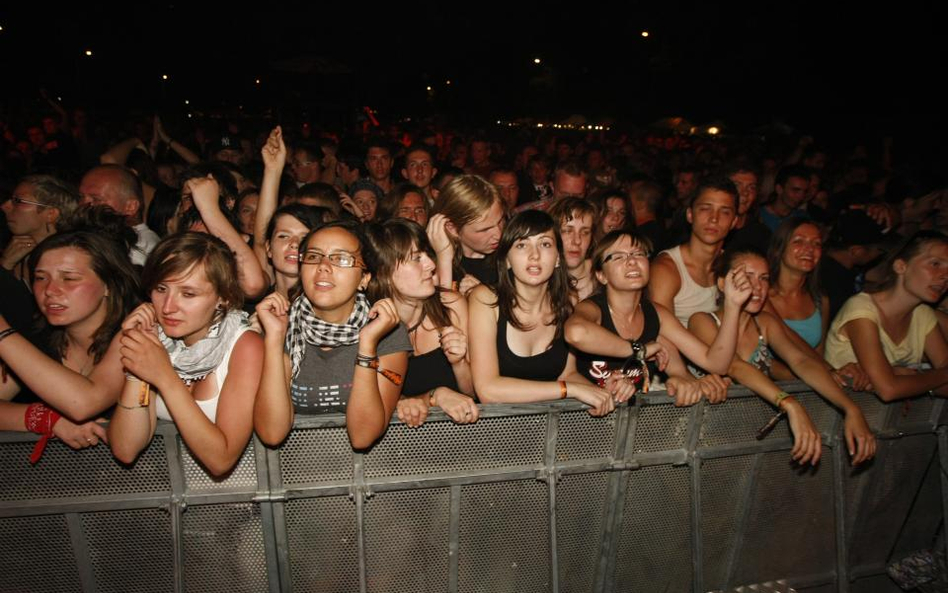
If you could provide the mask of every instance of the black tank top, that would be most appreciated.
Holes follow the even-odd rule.
[[[420,355],[409,357],[406,375],[402,388],[402,393],[407,396],[412,396],[424,394],[436,387],[445,387],[460,392],[452,367],[443,351],[440,347]]]
[[[610,371],[619,369],[625,361],[626,357],[612,357],[590,354],[576,350],[577,370],[596,385]],[[658,337],[660,328],[660,319],[652,303],[643,296],[640,302],[641,309],[644,315],[644,324],[641,334],[636,340],[644,344],[655,341]],[[600,309],[601,315],[600,325],[614,334],[619,335],[611,315],[606,296],[605,291],[601,291],[585,300],[593,303]],[[654,375],[657,370],[652,363],[649,363],[649,373]]]
[[[500,313],[497,323],[497,336],[496,341],[500,376],[539,381],[556,381],[565,367],[568,355],[568,351],[565,340],[562,336],[555,338],[547,350],[537,355],[525,357],[517,355],[510,350],[507,340],[507,318]]]

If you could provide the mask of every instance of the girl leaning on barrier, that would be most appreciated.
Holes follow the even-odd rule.
[[[367,448],[385,432],[400,395],[411,344],[392,300],[384,299],[371,304],[364,293],[371,278],[374,262],[359,224],[347,220],[326,224],[307,235],[301,246],[300,294],[292,302],[276,292],[268,296],[255,308],[265,332],[264,369],[254,413],[254,427],[261,440],[268,445],[277,445],[285,439],[292,427],[295,413],[306,414],[344,412],[350,443],[357,449]]]
[[[233,254],[222,241],[206,234],[189,232],[169,236],[159,242],[147,260],[142,275],[144,290],[151,300],[138,308],[122,322],[121,361],[127,372],[125,385],[109,426],[110,445],[117,460],[131,464],[152,440],[158,419],[173,421],[183,441],[211,475],[222,476],[231,470],[243,453],[251,436],[254,398],[261,375],[263,349],[261,336],[250,330],[246,314],[239,310],[243,298]]]
[[[869,376],[873,391],[885,402],[912,397],[930,391],[942,396],[948,395],[948,343],[939,329],[937,316],[929,305],[938,302],[948,288],[948,236],[938,231],[920,231],[903,242],[884,262],[884,276],[875,286],[850,298],[843,306],[832,323],[827,338],[825,359],[835,367],[856,361]],[[932,366],[931,370],[920,370],[920,365],[926,361]]]
[[[730,376],[787,414],[795,443],[790,455],[798,463],[816,465],[821,455],[821,438],[802,405],[793,397],[780,389],[769,377],[773,356],[771,349],[785,361],[793,372],[831,403],[845,412],[844,433],[854,466],[874,457],[875,439],[860,409],[843,391],[823,363],[798,346],[796,341],[789,335],[790,330],[775,315],[762,310],[768,295],[770,278],[767,263],[761,254],[748,249],[724,252],[717,262],[715,271],[720,287],[728,274],[737,267],[743,267],[752,287],[751,297],[745,303],[740,313],[737,352],[727,372]],[[695,313],[688,322],[690,330],[707,344],[718,336],[722,310],[715,313]]]
[[[496,289],[483,284],[474,288],[469,299],[471,363],[475,387],[480,401],[487,403],[514,403],[552,400],[572,397],[590,406],[590,414],[602,416],[612,412],[616,401],[625,401],[635,393],[635,386],[629,378],[617,376],[604,388],[597,387],[577,371],[575,355],[569,351],[564,336],[564,325],[572,310],[569,279],[565,265],[561,265],[561,241],[554,220],[545,212],[530,210],[517,214],[504,229],[497,252],[497,272],[499,279]]]
[[[651,342],[649,350],[662,351],[661,357],[668,362],[665,369],[669,376],[666,387],[678,406],[695,404],[704,394],[712,402],[723,401],[727,388],[711,390],[709,384],[692,379],[679,355],[679,351],[704,368],[723,375],[733,355],[735,344],[737,311],[750,294],[750,285],[740,269],[729,275],[724,289],[727,304],[725,317],[730,333],[723,332],[709,348],[681,326],[672,313],[662,306],[651,303],[643,293],[649,281],[649,243],[634,233],[616,229],[606,234],[593,252],[593,272],[603,288],[599,293],[579,303],[566,324],[566,340],[579,352],[580,370],[595,381],[615,376],[626,360]]]
[[[37,246],[28,259],[28,268],[37,305],[49,327],[49,350],[59,361],[49,356],[14,331],[4,318],[0,316],[0,355],[4,368],[0,399],[9,400],[20,390],[18,379],[45,403],[18,404],[7,401],[0,402],[0,430],[30,430],[44,435],[34,454],[33,461],[38,460],[45,442],[53,435],[76,449],[95,445],[106,438],[105,427],[88,420],[114,405],[124,384],[117,333],[123,319],[139,300],[139,279],[121,245],[91,231],[72,231],[52,235]]]
[[[437,288],[435,254],[428,243],[424,228],[410,220],[394,219],[381,224],[370,225],[365,231],[376,260],[376,270],[368,286],[367,294],[370,300],[391,299],[401,322],[407,327],[412,350],[397,410],[399,418],[409,426],[418,427],[425,421],[430,407],[438,406],[457,423],[469,423],[477,421],[479,412],[473,398],[474,388],[468,356],[468,311],[466,299],[457,292]]]

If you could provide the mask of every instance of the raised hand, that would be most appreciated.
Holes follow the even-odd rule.
[[[125,319],[121,325],[121,330],[139,329],[146,332],[152,333],[156,331],[157,318],[153,303],[143,303],[134,309]]]
[[[287,154],[287,150],[282,135],[282,128],[277,125],[271,132],[266,142],[261,150],[261,155],[266,169],[273,169],[282,171],[285,166]]]
[[[468,343],[467,336],[457,327],[451,326],[440,330],[439,335],[442,349],[450,364],[456,364],[465,360],[468,352]]]
[[[746,275],[745,266],[742,264],[733,268],[727,275],[724,285],[724,293],[726,305],[730,305],[740,309],[752,294],[752,287],[750,282]]]
[[[276,292],[269,295],[256,305],[255,309],[258,321],[263,329],[266,336],[278,336],[281,340],[285,337],[288,325],[288,313],[290,308],[290,304],[287,298]]]
[[[369,314],[370,321],[360,330],[360,342],[364,339],[369,341],[373,347],[378,345],[379,341],[400,323],[400,321],[393,301],[387,298],[378,300],[371,308]]]

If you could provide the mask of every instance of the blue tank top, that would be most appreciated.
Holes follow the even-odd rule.
[[[822,339],[822,321],[820,308],[816,307],[814,313],[808,318],[801,320],[783,319],[786,325],[796,333],[814,349]]]

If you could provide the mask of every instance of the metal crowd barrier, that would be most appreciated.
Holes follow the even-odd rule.
[[[801,469],[789,463],[790,433],[784,421],[765,440],[755,440],[756,431],[773,413],[773,408],[744,390],[733,388],[725,404],[675,408],[665,394],[649,394],[603,419],[592,418],[576,403],[486,406],[478,423],[459,427],[437,412],[418,430],[394,422],[381,442],[365,455],[350,451],[342,416],[300,418],[284,446],[273,450],[253,441],[230,477],[212,481],[189,454],[171,424],[161,423],[153,443],[130,469],[117,464],[104,446],[76,452],[55,441],[35,468],[27,462],[36,435],[0,432],[0,592],[412,592],[706,592],[780,579],[799,592],[891,591],[884,569],[888,560],[931,546],[948,505],[948,413],[941,400],[924,397],[887,406],[868,394],[855,394],[879,440],[878,456],[864,468],[852,469],[840,437],[841,417],[803,384],[787,384],[786,390],[799,396],[824,437],[824,457],[816,469]]]

